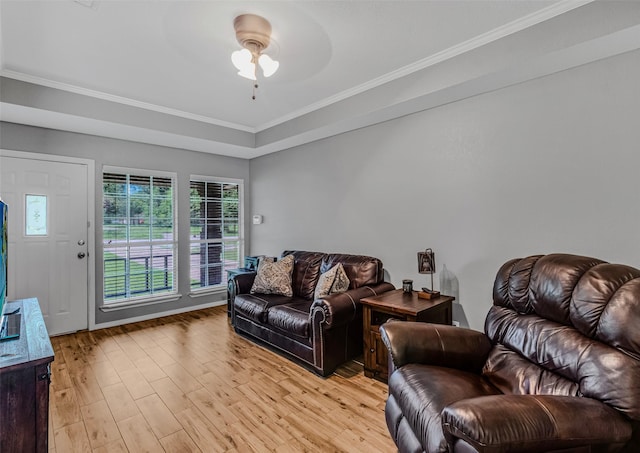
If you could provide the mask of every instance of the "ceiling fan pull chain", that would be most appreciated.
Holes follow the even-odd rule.
[[[256,100],[256,92],[258,88],[258,84],[256,83],[253,84],[253,89],[252,100]]]

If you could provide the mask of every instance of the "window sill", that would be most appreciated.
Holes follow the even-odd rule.
[[[122,302],[116,302],[102,305],[98,308],[104,312],[109,312],[133,308],[164,303],[176,301],[180,299],[182,295],[178,293],[171,293],[173,294],[158,297],[124,301]]]
[[[213,295],[220,294],[226,294],[227,290],[226,286],[218,286],[214,288],[205,288],[197,290],[193,290],[188,294],[190,298],[195,298]]]

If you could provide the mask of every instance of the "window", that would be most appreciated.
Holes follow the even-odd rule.
[[[241,219],[242,183],[236,180],[224,180],[217,178],[193,177],[190,184],[190,203],[191,207],[190,232],[190,278],[192,290],[218,287],[226,284],[226,270],[240,267],[243,247],[242,223]]]
[[[176,277],[175,260],[177,249],[174,215],[175,209],[175,174],[111,168],[105,168],[103,176],[103,232],[104,302],[105,306],[138,298],[147,298],[176,293]]]
[[[25,194],[25,236],[47,236],[47,195],[39,195]]]

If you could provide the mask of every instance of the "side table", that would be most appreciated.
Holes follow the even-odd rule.
[[[236,268],[234,269],[227,269],[227,314],[229,318],[231,315],[231,305],[237,293],[237,289],[233,277],[238,275],[251,273],[255,273],[257,271],[255,269],[241,268]]]
[[[411,293],[405,293],[401,288],[373,297],[362,298],[361,303],[363,307],[364,372],[365,376],[378,379],[385,382],[388,378],[388,351],[381,339],[379,329],[382,324],[390,319],[452,325],[452,301],[456,299],[451,296],[440,295],[439,297],[429,300],[419,298],[416,290]]]
[[[54,353],[37,298],[8,301],[4,312],[8,312],[19,308],[22,315],[19,338],[7,340],[0,343],[0,452],[31,452],[44,453],[48,452],[50,364],[54,359]]]

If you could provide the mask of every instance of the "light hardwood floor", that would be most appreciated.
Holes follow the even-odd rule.
[[[225,306],[208,309],[119,327],[51,338],[55,353],[50,391],[49,449],[57,453],[86,452],[253,452],[395,452],[395,447],[388,434],[384,418],[384,406],[387,394],[387,385],[364,377],[361,366],[351,361],[325,380],[284,358],[237,335],[228,323]]]

